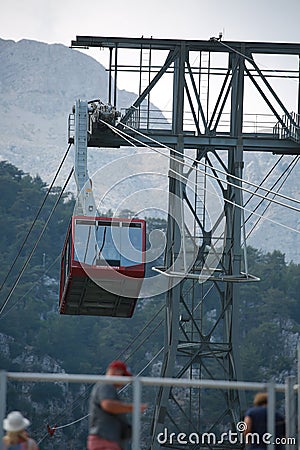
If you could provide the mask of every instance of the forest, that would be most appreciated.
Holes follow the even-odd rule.
[[[159,359],[149,364],[162,345],[163,339],[164,296],[139,300],[134,316],[130,319],[78,316],[61,316],[58,312],[58,296],[60,256],[68,224],[72,215],[75,201],[70,191],[62,193],[59,187],[53,188],[44,205],[38,218],[32,226],[38,210],[44,200],[48,187],[39,176],[33,177],[3,160],[0,164],[0,224],[1,228],[0,245],[0,303],[1,307],[0,324],[0,368],[5,371],[58,372],[94,374],[104,374],[106,366],[112,359],[121,358],[126,359],[134,373],[138,373],[146,366],[143,375],[159,375]],[[265,253],[258,249],[248,247],[248,258],[249,270],[262,280],[258,283],[244,284],[241,289],[241,301],[239,307],[239,327],[240,357],[244,381],[269,381],[284,382],[285,376],[296,373],[296,351],[300,330],[300,266],[291,262],[286,262],[285,255],[275,249],[272,253]],[[41,442],[40,449],[65,448],[62,441],[68,437],[69,448],[82,448],[87,434],[87,423],[84,419],[79,424],[59,430],[51,439],[47,434],[47,424],[67,424],[85,415],[90,386],[64,383],[27,383],[8,382],[7,410],[19,409],[32,419],[34,437]],[[58,205],[38,245],[34,248],[37,239],[53,207],[60,197]],[[154,228],[165,229],[165,221],[149,218],[147,222],[148,232]],[[24,270],[24,265],[30,252],[32,257]],[[14,284],[22,272],[16,288]],[[24,245],[24,240],[30,231],[30,235]],[[151,321],[150,327],[144,328]]]

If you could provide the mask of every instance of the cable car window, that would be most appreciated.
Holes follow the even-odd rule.
[[[77,219],[75,223],[74,236],[74,256],[75,260],[89,265],[102,266],[110,265],[116,267],[128,267],[143,263],[142,251],[143,247],[142,230],[141,223],[135,222],[122,222],[114,220],[107,220],[103,219],[95,221],[89,220]]]
[[[122,225],[122,227],[140,228],[141,228],[141,223],[133,222],[123,222]]]
[[[62,258],[62,272],[61,276],[62,276],[61,282],[62,290],[64,290],[66,282],[67,282],[70,272],[71,268],[71,256],[72,252],[71,237],[71,229],[69,229],[69,233],[65,244],[64,251]]]
[[[143,263],[142,262],[142,235],[141,224],[132,222],[130,223],[122,222],[121,257],[121,266],[127,267]]]
[[[94,258],[95,260],[96,249],[97,245],[95,239],[95,221],[91,221],[77,220],[75,224],[74,233],[74,259],[82,263],[92,265]]]
[[[87,225],[95,225],[96,222],[91,220],[77,219],[76,222],[76,224]]]
[[[97,222],[98,226],[115,226],[119,227],[120,226],[120,222],[118,221],[104,221],[102,220]]]
[[[121,245],[120,238],[121,238],[120,231],[119,222],[109,222],[108,226],[102,225],[96,227],[96,238],[98,250],[98,254],[95,263],[97,265],[104,265],[108,264],[112,266],[120,266],[121,255],[120,253],[121,249]]]
[[[71,245],[71,229],[69,235],[67,245],[65,253],[65,275],[66,277],[69,276],[70,269],[71,263],[72,243]]]

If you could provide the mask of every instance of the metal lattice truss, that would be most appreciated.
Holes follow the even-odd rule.
[[[162,376],[233,380],[239,378],[238,333],[239,282],[256,280],[248,273],[246,255],[242,248],[244,222],[242,184],[245,151],[272,152],[282,154],[296,154],[300,153],[299,138],[299,64],[300,44],[224,42],[212,37],[209,41],[196,41],[91,37],[79,37],[71,43],[74,48],[100,47],[108,50],[108,103],[119,109],[117,83],[123,72],[136,78],[136,100],[123,113],[116,128],[129,136],[154,147],[164,146],[169,148],[169,213],[164,267],[155,268],[169,279],[169,287],[166,297],[164,357],[161,372]],[[229,426],[232,430],[240,419],[241,397],[234,391],[213,394],[187,389],[181,390],[163,387],[158,392],[152,428],[152,449],[161,447],[156,438],[165,426],[176,432],[221,432]],[[108,130],[104,133],[93,130],[90,135],[88,146],[117,147],[128,145],[121,136]],[[295,60],[294,68],[287,70],[264,69],[260,61],[273,55],[281,55]],[[170,91],[171,107],[165,112],[154,107],[151,98],[161,84]],[[277,90],[280,81],[296,103],[291,114],[289,99],[279,97]],[[123,57],[125,53],[136,56],[132,61]],[[182,448],[174,442],[167,448]],[[191,444],[185,448],[200,448]]]

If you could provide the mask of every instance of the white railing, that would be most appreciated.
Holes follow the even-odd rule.
[[[133,424],[132,450],[140,450],[141,432],[141,416],[140,407],[142,395],[142,388],[145,386],[171,386],[195,388],[218,389],[252,391],[266,390],[268,393],[268,432],[271,436],[275,436],[275,402],[276,392],[281,392],[285,394],[286,426],[286,437],[291,438],[286,447],[287,450],[296,450],[296,429],[298,428],[298,443],[300,443],[299,435],[300,425],[300,415],[298,412],[298,427],[296,425],[296,395],[298,392],[298,410],[299,412],[300,390],[300,386],[299,379],[296,385],[296,377],[287,377],[285,384],[233,381],[211,380],[198,380],[167,378],[139,377],[118,377],[77,374],[65,374],[14,372],[10,372],[0,371],[0,423],[2,423],[6,413],[6,389],[7,381],[44,382],[61,382],[84,383],[112,383],[132,384],[133,392],[133,401],[134,405],[132,426]],[[274,443],[270,443],[267,449],[274,450]],[[3,433],[0,437],[2,442]],[[0,427],[2,433],[2,427]]]
[[[135,108],[131,107],[132,113],[127,123],[133,128],[138,129],[151,129],[151,128],[164,130],[167,129],[171,129],[172,119],[172,110],[163,110],[161,111],[152,109],[148,110],[146,107]],[[277,132],[275,132],[277,121],[276,117],[272,114],[262,113],[245,113],[243,117],[243,133],[258,134],[268,134],[271,136]],[[216,131],[220,133],[230,133],[230,121],[231,113],[223,112],[217,127]],[[183,126],[185,131],[192,131],[196,132],[195,121],[192,113],[188,111],[184,112]],[[203,127],[200,119],[200,128]],[[128,111],[126,108],[125,113]]]
[[[281,139],[290,139],[296,142],[300,142],[300,115],[292,111],[289,115],[284,115],[282,118],[282,123],[278,121],[274,127],[273,135]]]

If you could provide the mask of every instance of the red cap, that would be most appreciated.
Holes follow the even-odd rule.
[[[124,362],[119,360],[114,360],[116,361],[112,361],[109,365],[108,368],[117,369],[121,371],[122,371],[124,376],[132,376],[131,372],[129,371],[127,366]]]

